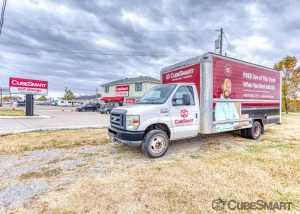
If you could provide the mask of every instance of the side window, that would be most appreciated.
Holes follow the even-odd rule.
[[[105,87],[105,93],[109,93],[109,85],[108,85],[106,86]]]
[[[177,90],[173,97],[172,101],[174,106],[189,105],[195,105],[194,96],[193,87],[191,86],[180,86]]]
[[[139,83],[135,83],[135,91],[138,91],[136,92],[141,91],[142,91],[142,82],[137,82]]]

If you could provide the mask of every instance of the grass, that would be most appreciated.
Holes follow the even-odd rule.
[[[69,148],[81,146],[86,145],[97,145],[104,144],[108,142],[108,138],[105,129],[81,129],[79,130],[74,130],[52,131],[47,131],[27,133],[22,134],[10,135],[0,137],[0,154],[8,154],[21,153],[21,152],[37,150],[53,148]]]
[[[45,177],[53,177],[58,175],[61,174],[62,170],[63,169],[57,168],[51,169],[45,168],[43,168],[39,171],[28,172],[21,175],[20,178],[22,180],[33,179]]]
[[[26,113],[22,110],[15,110],[4,108],[0,108],[0,116],[24,116],[25,114]]]
[[[211,207],[212,201],[216,199],[230,200],[231,199],[243,202],[252,202],[260,199],[267,202],[274,201],[288,201],[293,203],[291,211],[285,213],[300,213],[300,114],[292,113],[283,117],[283,125],[271,125],[266,128],[266,132],[258,142],[227,134],[203,137],[201,144],[197,144],[194,150],[188,150],[188,145],[178,144],[173,146],[181,147],[181,151],[177,148],[175,153],[168,153],[163,159],[149,160],[138,155],[132,156],[132,152],[130,157],[135,164],[129,164],[128,155],[129,151],[120,149],[116,150],[122,153],[122,158],[118,155],[111,154],[111,173],[105,176],[87,175],[62,191],[54,191],[45,195],[25,209],[20,209],[19,212],[50,213],[214,213]],[[215,213],[258,213],[258,211],[240,210],[233,211],[226,209]],[[264,210],[259,213],[270,213],[270,211]]]

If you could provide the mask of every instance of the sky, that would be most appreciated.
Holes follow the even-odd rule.
[[[160,69],[164,67],[209,51],[214,51],[214,42],[220,33],[216,30],[223,27],[225,33],[224,46],[227,55],[236,58],[271,67],[276,62],[287,55],[294,55],[300,59],[300,1],[279,1],[267,0],[261,1],[241,0],[237,1],[225,0],[155,0],[151,1],[139,0],[43,0],[7,0],[7,5],[3,30],[0,36],[0,87],[7,87],[10,76],[45,80],[49,81],[49,96],[62,96],[65,87],[69,87],[78,95],[95,94],[96,88],[103,83],[123,78],[144,75],[159,78]]]

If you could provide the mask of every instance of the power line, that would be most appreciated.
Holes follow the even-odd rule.
[[[7,0],[3,0],[2,9],[1,10],[0,25],[0,35],[1,35],[3,27],[4,22],[4,18],[6,6]]]
[[[73,32],[94,33],[114,33],[119,29],[111,29],[111,31],[107,30],[98,30],[100,29],[91,30],[79,29],[78,27],[74,26],[77,29],[68,29],[63,26],[61,27],[54,27],[40,28],[29,26],[23,26],[25,27],[29,30],[40,31],[44,30],[51,31]],[[143,29],[137,30],[133,29],[132,31],[137,33],[141,32],[142,33],[153,32],[177,33],[190,33],[208,31],[214,31],[213,29],[191,30],[190,29],[184,30],[163,30],[165,29],[157,30]],[[17,30],[11,25],[6,26],[11,30]]]

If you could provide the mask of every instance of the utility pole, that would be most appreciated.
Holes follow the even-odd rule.
[[[4,18],[6,6],[7,0],[3,0],[2,9],[1,10],[0,25],[0,35],[1,35],[4,22]]]
[[[216,54],[218,51],[220,55],[223,55],[223,42],[224,32],[222,26],[221,28],[216,30],[216,31],[220,32],[219,37],[218,35],[218,39],[215,40],[215,50]]]
[[[220,52],[219,54],[222,55],[223,53],[222,54],[223,50],[223,29],[221,26],[220,31],[220,50],[219,48]]]

